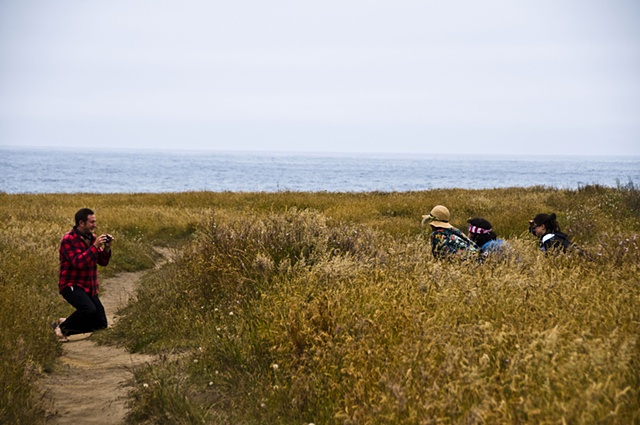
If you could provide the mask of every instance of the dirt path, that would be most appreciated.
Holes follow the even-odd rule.
[[[110,346],[100,346],[89,339],[90,334],[70,336],[69,342],[63,344],[64,352],[60,360],[60,364],[53,373],[49,374],[43,381],[45,397],[51,402],[46,417],[46,424],[98,424],[113,425],[123,423],[127,412],[127,383],[132,377],[132,369],[147,362],[154,361],[154,356],[127,353],[126,349]],[[127,304],[134,292],[137,282],[146,272],[123,273],[102,282],[101,300],[104,305],[110,327],[117,321],[116,312]],[[168,258],[169,251],[162,250],[163,255]]]

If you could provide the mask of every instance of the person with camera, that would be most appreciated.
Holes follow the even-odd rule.
[[[53,325],[56,335],[60,341],[66,342],[68,336],[96,331],[107,327],[107,320],[104,308],[98,296],[98,281],[97,266],[108,266],[111,256],[111,246],[114,238],[108,234],[94,235],[97,225],[95,213],[87,208],[82,208],[75,215],[75,226],[62,237],[59,250],[60,269],[59,274],[59,292],[66,301],[76,309],[69,317],[59,319],[57,324]]]

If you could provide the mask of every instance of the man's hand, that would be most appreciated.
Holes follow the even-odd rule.
[[[98,237],[97,237],[95,242],[94,245],[98,248],[102,248],[108,251],[111,249],[111,245],[114,239],[110,234],[103,234]]]

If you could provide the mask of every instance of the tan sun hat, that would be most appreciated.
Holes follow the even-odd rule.
[[[429,224],[435,227],[446,228],[452,228],[453,226],[449,223],[450,217],[450,212],[446,207],[441,205],[436,205],[431,211],[428,215],[423,215],[422,218],[423,218],[422,223],[429,222]]]

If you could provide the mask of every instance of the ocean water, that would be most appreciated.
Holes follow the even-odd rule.
[[[375,191],[385,192],[426,190],[440,188],[460,188],[473,189],[541,186],[570,189],[592,184],[615,187],[619,184],[640,183],[640,156],[628,157],[547,157],[420,155],[299,153],[192,151],[94,150],[0,147],[0,192],[11,193],[149,193],[195,191],[267,192],[290,191],[362,192]]]

